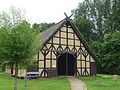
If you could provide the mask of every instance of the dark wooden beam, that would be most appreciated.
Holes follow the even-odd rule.
[[[64,15],[65,15],[67,19],[72,17],[70,16],[73,16],[73,12],[68,18],[68,16],[64,11]]]
[[[44,72],[46,69],[46,51],[44,51]],[[44,73],[44,78],[45,76],[45,71]]]
[[[86,69],[87,71],[86,66],[86,56],[85,59],[85,76],[86,74]]]
[[[37,58],[37,69],[39,72],[39,53],[38,51]]]

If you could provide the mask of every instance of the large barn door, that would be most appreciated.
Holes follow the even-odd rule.
[[[75,62],[76,60],[74,55],[67,53],[62,53],[58,55],[57,65],[58,75],[68,75],[73,76],[75,73],[76,66]]]
[[[74,56],[71,54],[67,54],[68,60],[67,59],[68,63],[68,68],[67,72],[68,70],[68,75],[72,75],[72,77],[75,73],[76,66],[75,65],[75,61],[76,61]]]
[[[66,75],[66,54],[61,54],[58,58],[57,65],[58,71],[58,75]]]

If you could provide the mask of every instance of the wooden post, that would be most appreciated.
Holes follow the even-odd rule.
[[[45,78],[45,74],[46,66],[46,49],[44,52],[44,70],[43,74],[44,72],[44,76]]]

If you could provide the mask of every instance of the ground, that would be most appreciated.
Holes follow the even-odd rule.
[[[68,80],[70,81],[71,85],[71,89],[74,90],[87,90],[87,87],[85,83],[77,78],[76,78],[72,76],[68,76]]]
[[[71,90],[70,87],[70,82],[66,79],[68,78],[62,77],[57,77],[55,78],[44,79],[34,80],[29,80],[28,83],[28,87],[25,88],[24,85],[24,80],[18,80],[18,90]],[[13,81],[14,79],[5,74],[1,73],[0,74],[0,90],[13,90]]]
[[[18,82],[18,90],[71,90],[71,86],[69,80],[68,81],[67,77],[56,77],[54,78],[43,79],[35,80],[29,80],[28,83],[28,87],[25,88],[24,85],[24,80],[19,79]],[[79,79],[84,82],[87,86],[87,90],[120,90],[120,75],[117,80],[112,80],[112,78],[110,77],[101,77],[101,75],[96,76],[98,77],[89,77],[91,76],[83,77],[76,77]],[[13,90],[13,85],[14,79],[9,76],[9,75],[2,73],[0,73],[0,90]]]
[[[105,75],[101,74],[103,75],[97,75],[97,77],[89,77],[91,76],[85,77],[77,77],[84,82],[87,86],[88,90],[120,90],[120,75],[117,80],[114,80],[110,77],[113,75]]]

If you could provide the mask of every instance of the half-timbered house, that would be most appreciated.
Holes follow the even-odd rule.
[[[49,77],[65,75],[71,76],[78,75],[84,76],[87,75],[96,75],[96,63],[99,62],[100,62],[93,52],[88,46],[86,42],[72,20],[68,17],[66,17],[66,18],[46,30],[42,31],[40,36],[40,40],[42,43],[43,48],[42,49],[41,51],[37,53],[37,57],[36,58],[38,66],[37,65],[37,70],[39,73],[40,77]],[[25,72],[23,71],[19,72],[19,76],[23,75],[24,77]]]

